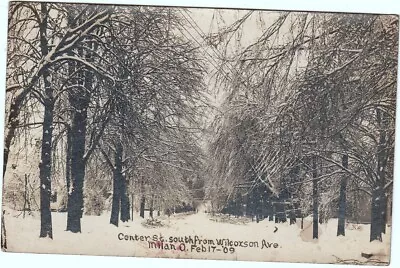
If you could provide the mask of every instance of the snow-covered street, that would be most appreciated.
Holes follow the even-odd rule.
[[[347,224],[345,237],[336,237],[337,220],[331,220],[326,224],[320,225],[320,240],[312,240],[311,219],[304,219],[304,230],[300,230],[300,218],[296,224],[282,223],[277,224],[266,220],[241,224],[218,222],[218,216],[211,220],[211,215],[201,212],[189,215],[181,214],[175,214],[169,218],[165,216],[158,217],[165,226],[156,228],[148,228],[140,223],[147,221],[135,215],[134,221],[123,223],[118,227],[109,224],[109,213],[101,216],[84,216],[82,223],[82,233],[76,234],[65,231],[66,213],[53,213],[53,226],[54,240],[39,238],[40,221],[37,213],[24,219],[20,216],[16,217],[20,212],[6,213],[5,221],[7,230],[8,250],[22,252],[72,254],[114,255],[123,256],[147,256],[185,258],[203,258],[243,260],[299,262],[308,261],[326,263],[354,260],[366,262],[366,258],[362,257],[360,253],[373,254],[372,260],[388,261],[389,241],[389,234],[384,235],[383,242],[368,242],[369,225],[355,224]]]

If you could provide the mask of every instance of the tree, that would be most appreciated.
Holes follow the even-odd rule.
[[[42,133],[41,160],[39,165],[40,171],[40,183],[41,189],[40,196],[41,226],[40,237],[46,237],[53,238],[52,229],[52,222],[50,210],[51,180],[51,154],[53,122],[53,117],[54,101],[53,92],[50,75],[48,70],[44,70],[42,75],[43,79],[44,93],[45,98],[43,99],[44,107],[43,126]],[[49,52],[47,36],[47,22],[49,15],[48,10],[45,3],[41,3],[41,22],[39,26],[40,42],[40,46],[43,58],[47,57]]]
[[[41,161],[40,167],[41,191],[41,204],[42,224],[41,237],[52,237],[51,226],[50,201],[49,201],[51,189],[52,137],[55,103],[60,100],[60,95],[65,89],[57,84],[61,77],[51,74],[51,70],[62,70],[65,63],[72,61],[77,62],[94,71],[104,74],[86,61],[78,57],[72,57],[71,53],[75,50],[83,39],[89,35],[108,18],[108,10],[95,14],[73,28],[64,25],[69,5],[52,4],[16,3],[11,9],[10,30],[15,34],[10,37],[15,43],[16,52],[14,56],[18,54],[18,48],[22,52],[27,50],[32,57],[24,57],[29,59],[29,63],[23,65],[19,68],[10,70],[10,80],[23,81],[9,87],[7,91],[17,92],[11,103],[7,126],[8,131],[6,135],[4,173],[6,170],[11,143],[19,123],[18,119],[20,112],[25,110],[23,105],[36,98],[43,105],[44,113],[42,125],[43,127]],[[33,29],[37,34],[38,38],[32,38],[30,32],[26,29]],[[20,57],[10,57],[14,61],[18,61]],[[49,20],[50,14],[54,14],[55,19]],[[81,13],[74,19],[80,19]]]
[[[371,187],[369,193],[373,195],[372,202],[371,240],[379,239],[384,225],[382,221],[385,204],[382,189],[392,184],[391,180],[385,185],[386,161],[391,158],[392,139],[391,124],[386,119],[393,118],[395,63],[396,32],[398,20],[389,16],[324,14],[319,16],[312,14],[280,13],[269,27],[262,31],[259,38],[232,57],[236,68],[235,78],[226,82],[230,91],[221,117],[216,120],[216,136],[222,140],[223,135],[241,135],[229,125],[239,126],[253,119],[256,127],[244,130],[246,137],[235,149],[235,143],[216,142],[219,147],[212,159],[225,168],[221,174],[225,181],[227,177],[234,181],[238,178],[231,178],[234,170],[244,166],[239,157],[233,162],[235,154],[255,156],[254,169],[259,178],[278,193],[285,189],[285,184],[294,185],[300,182],[284,180],[298,163],[302,161],[313,178],[301,181],[304,188],[307,182],[312,182],[314,237],[317,238],[317,225],[322,211],[324,215],[340,199],[338,234],[344,234],[347,179]],[[236,25],[251,21],[252,14],[250,13],[219,34],[219,40],[225,40],[224,46],[229,48],[232,33],[241,30]],[[279,29],[289,29],[285,35],[279,35]],[[327,187],[328,183],[335,187]],[[335,196],[335,188],[339,194]]]
[[[102,154],[113,173],[113,199],[110,223],[117,225],[120,212],[122,222],[129,219],[129,207],[127,174],[131,173],[140,168],[141,159],[155,165],[166,166],[166,170],[185,171],[192,171],[189,167],[198,165],[201,154],[196,155],[194,151],[199,152],[196,141],[200,128],[198,122],[201,106],[204,98],[202,94],[203,86],[202,76],[204,69],[198,61],[196,48],[190,42],[183,40],[173,31],[177,27],[181,27],[178,14],[169,8],[158,9],[139,7],[133,8],[122,8],[117,12],[121,15],[121,20],[116,19],[112,26],[112,40],[118,40],[110,46],[110,50],[114,51],[114,55],[124,55],[117,58],[119,79],[114,92],[115,108],[102,140]],[[137,174],[142,180],[141,216],[144,217],[145,201],[144,184],[158,185],[162,177],[174,172],[165,172],[150,177],[157,181],[150,183],[148,173]],[[109,156],[110,151],[114,153],[114,162]],[[167,177],[166,185],[174,178]],[[183,143],[188,148],[183,148]]]

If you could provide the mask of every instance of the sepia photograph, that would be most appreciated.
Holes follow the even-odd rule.
[[[6,252],[212,260],[333,264],[390,265],[394,193],[396,99],[399,50],[399,15],[387,13],[336,12],[237,8],[55,2],[11,1],[7,7],[8,16],[5,66],[3,174],[1,209],[1,249]]]

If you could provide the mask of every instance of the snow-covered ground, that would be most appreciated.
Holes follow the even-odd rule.
[[[23,217],[16,217],[20,212],[7,210],[5,217],[7,235],[8,251],[17,252],[105,255],[160,257],[241,260],[268,261],[303,262],[335,263],[341,260],[348,260],[366,262],[366,258],[362,257],[361,253],[373,254],[372,260],[388,261],[390,249],[390,227],[382,242],[369,242],[369,225],[357,225],[349,224],[346,229],[346,237],[336,237],[337,220],[331,220],[326,224],[320,225],[320,237],[317,241],[312,239],[312,228],[310,219],[304,220],[304,231],[299,228],[300,219],[296,226],[285,223],[276,224],[265,220],[258,223],[254,222],[235,224],[212,220],[210,215],[203,212],[190,215],[175,214],[170,217],[163,216],[159,217],[164,226],[150,229],[142,224],[145,220],[135,215],[134,219],[117,227],[109,224],[109,213],[101,216],[85,216],[82,220],[82,233],[76,234],[64,231],[66,224],[66,213],[52,213],[54,240],[39,238],[40,222],[39,214]],[[160,243],[160,235],[165,242]],[[182,243],[179,239],[187,240]],[[223,241],[218,239],[230,239]],[[217,244],[222,241],[222,245]]]

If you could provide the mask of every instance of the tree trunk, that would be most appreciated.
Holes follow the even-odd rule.
[[[259,186],[255,190],[254,207],[254,211],[256,218],[256,220],[257,224],[259,222],[261,217],[262,217],[262,199],[263,201],[262,191]]]
[[[275,218],[276,216],[276,220],[275,222],[279,223],[283,223],[287,221],[287,217],[286,216],[284,200],[282,198],[278,198],[278,202],[277,200],[275,207],[276,209]]]
[[[153,220],[154,205],[154,196],[152,196],[150,204],[150,209],[149,214],[150,212],[150,216]]]
[[[51,179],[52,149],[53,118],[54,103],[53,100],[53,91],[51,87],[49,70],[47,68],[43,73],[44,91],[45,95],[44,102],[44,111],[42,133],[41,158],[39,166],[40,188],[40,200],[41,224],[40,237],[46,237],[53,238],[52,229],[52,222],[50,206],[51,188]],[[47,33],[47,24],[48,12],[46,3],[41,3],[41,16],[42,20],[39,31],[40,33],[40,43],[43,56],[48,54]]]
[[[113,187],[112,206],[110,220],[110,224],[112,224],[116,226],[118,226],[119,221],[120,201],[120,191],[118,175],[115,174],[118,172],[114,172],[113,181]]]
[[[318,192],[317,170],[317,161],[316,156],[313,156],[312,159],[312,165],[313,171],[312,169],[313,184],[312,182],[313,190],[313,239],[318,239]]]
[[[383,181],[381,176],[384,176],[384,173],[378,173],[380,177],[378,182],[372,192],[371,211],[371,220],[370,237],[370,241],[379,240],[377,241],[382,241],[382,234],[384,231],[386,223],[385,220],[385,206],[386,200]]]
[[[143,192],[143,195],[141,199],[140,208],[140,217],[144,218],[146,216],[144,215],[145,209],[145,197]]]
[[[135,195],[131,194],[131,201],[130,205],[131,209],[131,219],[133,222],[134,208],[134,196]]]
[[[274,208],[271,198],[268,202],[268,211],[269,221],[274,221]]]
[[[117,153],[119,153],[119,165],[117,169],[117,171],[119,175],[120,182],[119,183],[120,189],[119,193],[120,197],[121,221],[123,222],[127,222],[130,218],[129,212],[130,208],[129,197],[128,198],[127,187],[127,182],[125,174],[123,174],[123,143],[122,145],[123,139],[123,134],[125,126],[125,108],[124,104],[118,107],[119,109],[120,114],[119,121],[120,137],[118,143]]]
[[[3,210],[1,214],[1,248],[5,250],[7,249],[7,245],[6,232],[5,222],[4,213],[5,215],[5,210]]]
[[[81,231],[81,220],[83,213],[83,189],[85,174],[85,163],[84,159],[86,139],[87,115],[87,111],[89,103],[89,97],[84,93],[80,93],[76,92],[71,98],[72,104],[75,110],[74,112],[71,129],[72,134],[71,139],[71,183],[68,198],[68,203],[67,230],[76,233]]]
[[[27,208],[26,209],[27,203],[27,190],[28,192],[27,185],[28,181],[27,174],[25,174],[24,181],[24,198],[23,213],[23,218],[25,218],[25,216]]]
[[[290,220],[290,225],[295,224],[297,220],[297,213],[298,205],[294,202],[293,201],[293,194],[290,194],[290,201],[291,199],[290,206],[289,216]],[[300,171],[300,165],[297,165],[292,169],[290,173],[291,181],[298,183],[300,182],[300,175],[299,177]],[[289,197],[289,192],[290,192],[288,188],[288,199]]]
[[[41,158],[39,166],[40,172],[39,176],[40,178],[40,200],[41,222],[41,226],[40,237],[48,237],[52,238],[52,223],[50,207],[51,185],[51,173],[52,139],[53,125],[52,127],[53,119],[53,108],[52,99],[47,101],[45,107],[43,125],[42,141],[41,152]],[[51,95],[50,83],[45,82],[46,92],[47,92],[47,96]]]
[[[386,234],[387,215],[387,211],[388,207],[387,202],[387,197],[384,190],[383,189],[382,198],[381,208],[382,214],[382,233],[385,234]]]
[[[67,137],[65,155],[66,153],[65,164],[65,178],[66,186],[67,200],[67,204],[64,203],[66,202],[62,202],[62,206],[64,206],[61,208],[63,212],[67,211],[68,207],[68,201],[69,203],[68,196],[69,195],[71,188],[71,131],[68,125],[67,133]]]
[[[127,191],[127,182],[126,178],[122,173],[121,176],[121,221],[123,222],[127,222],[130,218],[130,212],[129,214],[130,208],[130,204]]]
[[[295,206],[292,204],[290,207],[289,217],[290,219],[290,225],[297,223],[296,222],[296,217]]]
[[[379,127],[379,142],[377,150],[377,172],[378,176],[377,181],[372,192],[371,213],[371,220],[370,241],[378,240],[382,242],[382,234],[386,225],[385,220],[385,206],[386,200],[384,187],[385,185],[385,175],[388,157],[386,145],[387,141],[386,131],[388,127],[388,119],[386,114],[378,109],[376,111],[377,120]]]
[[[338,221],[337,236],[341,235],[345,236],[345,226],[346,206],[346,197],[347,179],[347,175],[344,175],[341,180],[340,187],[339,202]],[[348,169],[348,156],[343,154],[342,159],[342,166],[346,169]]]
[[[81,231],[81,219],[83,215],[84,205],[83,194],[83,190],[87,157],[85,158],[87,123],[88,111],[91,96],[90,91],[93,81],[93,71],[85,70],[79,73],[79,77],[77,79],[77,83],[83,86],[86,90],[82,90],[82,87],[78,87],[70,92],[69,97],[70,103],[73,108],[73,116],[71,128],[71,188],[68,197],[68,207],[67,230],[76,233]],[[93,56],[91,52],[86,55],[86,61],[93,62]],[[93,42],[89,42],[89,47],[96,50],[96,46]],[[83,55],[82,51],[78,49],[78,54]],[[74,67],[79,68],[79,66]]]
[[[140,213],[139,211],[140,217],[144,218],[145,202],[145,191],[144,178],[142,177],[140,182],[141,184],[141,197],[142,195],[140,202]]]
[[[371,212],[371,220],[370,237],[370,241],[379,240],[377,241],[382,241],[382,229],[381,208],[381,199],[380,201],[382,191],[378,185],[373,191],[372,193]]]
[[[66,180],[67,194],[70,190],[71,178],[71,146],[72,140],[71,142],[72,137],[71,136],[71,132],[69,128],[67,131],[67,135],[66,154],[66,171],[65,169],[66,175]]]
[[[110,223],[116,226],[118,226],[119,215],[120,209],[121,201],[122,179],[123,181],[122,174],[122,155],[123,151],[122,146],[120,142],[118,142],[116,147],[115,158],[115,167],[113,171],[113,188],[112,207],[111,214]]]

